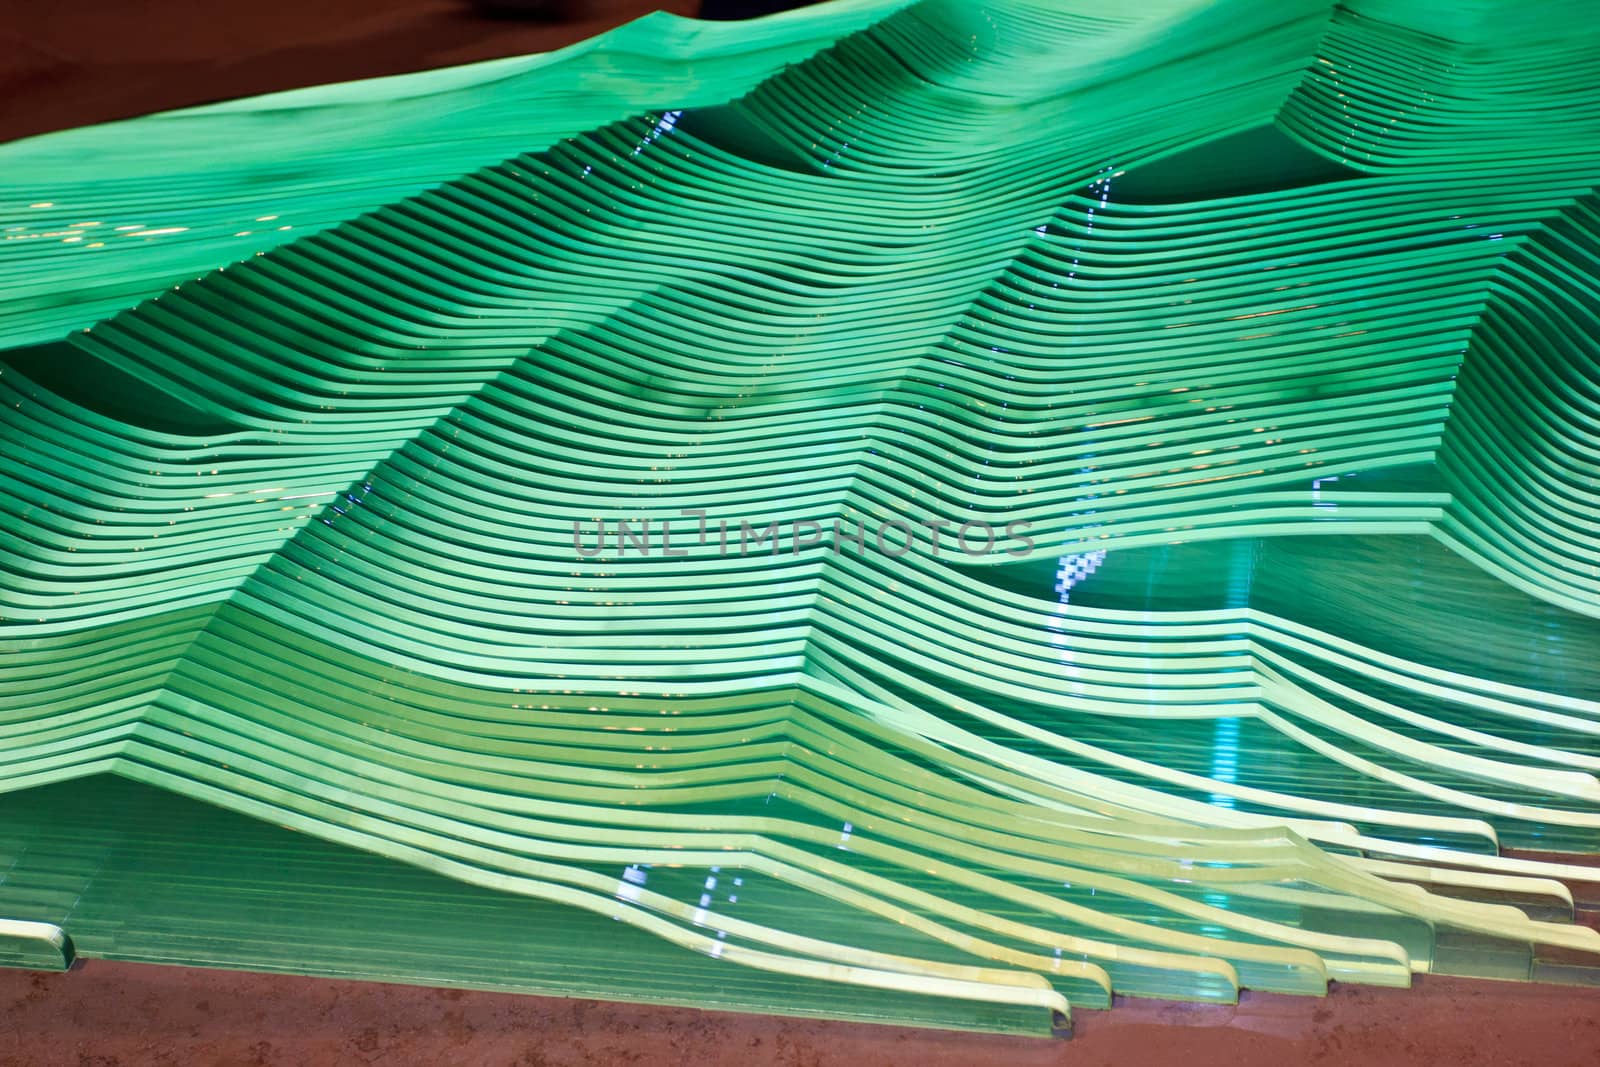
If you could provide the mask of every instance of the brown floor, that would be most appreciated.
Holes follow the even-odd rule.
[[[1600,1067],[1600,991],[1425,978],[1411,991],[1338,988],[1325,1000],[1249,994],[1238,1008],[1127,1001],[1112,1012],[1079,1012],[1071,1041],[1043,1041],[599,1003],[91,961],[67,976],[0,971],[0,1064],[6,1067],[287,1064],[639,1065],[856,1064],[964,1067],[975,1064],[1153,1067],[1291,1067],[1302,1064]],[[697,0],[572,0],[578,18],[556,24],[485,19],[457,0],[288,0],[220,5],[206,0],[0,0],[0,140],[67,126],[328,81],[395,73],[556,48],[658,7],[689,14]]]
[[[878,1067],[1044,1067],[1296,1067],[1306,1065],[1501,1067],[1594,1067],[1600,1063],[1600,991],[1423,977],[1411,991],[1338,987],[1324,1000],[1249,993],[1237,1008],[1129,1000],[1109,1012],[1078,1012],[1076,1036],[1067,1040],[1015,1038],[474,992],[91,961],[77,972],[50,975],[0,971],[0,1067],[128,1067],[159,1064],[186,1067],[457,1064],[490,1067],[782,1065],[786,1067],[868,1064]]]

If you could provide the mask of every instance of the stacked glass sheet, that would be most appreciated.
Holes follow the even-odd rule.
[[[1041,1033],[1120,994],[1231,1002],[1242,988],[1320,994],[1330,981],[1405,986],[1417,972],[1590,982],[1599,978],[1600,722],[1600,444],[1600,31],[1587,2],[1003,2],[846,0],[747,24],[701,24],[659,15],[556,54],[195,109],[0,145],[0,964],[61,967],[76,954]]]

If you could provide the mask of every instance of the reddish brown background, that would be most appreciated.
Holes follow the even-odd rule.
[[[516,1065],[525,1067],[779,1064],[789,1067],[836,1064],[930,1067],[1073,1065],[1079,1067],[1290,1067],[1302,1064],[1600,1067],[1600,991],[1423,977],[1411,991],[1337,988],[1324,1000],[1248,994],[1237,1008],[1126,1000],[1112,1012],[1079,1012],[1072,1041],[1048,1041],[506,995],[92,961],[65,976],[0,971],[0,1066],[71,1067],[412,1064]],[[75,125],[310,84],[410,71],[556,48],[658,7],[693,14],[698,0],[570,0],[565,22],[489,19],[454,0],[0,0],[0,140]]]
[[[871,1065],[875,1067],[1045,1067],[1297,1067],[1301,1065],[1500,1067],[1594,1067],[1600,1063],[1600,996],[1594,990],[1423,977],[1412,991],[1337,987],[1325,1000],[1249,993],[1237,1007],[1126,1000],[1109,1012],[1076,1012],[1076,1035],[1068,1040],[1018,1038],[437,989],[91,961],[81,971],[49,975],[0,971],[0,1067],[232,1067],[245,1064],[348,1065],[462,1064],[477,1067],[674,1067]]]
[[[562,20],[492,18],[479,13],[464,0],[0,0],[0,141],[51,130],[214,101],[329,82],[393,74],[555,49],[659,8],[679,14],[696,14],[700,0],[558,0],[570,14]]]

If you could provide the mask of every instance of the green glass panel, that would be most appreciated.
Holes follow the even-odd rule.
[[[1596,982],[1600,825],[1600,200],[1600,31],[1584,3],[1160,2],[1120,8],[1066,1],[870,0],[729,26],[655,16],[560,53],[200,108],[0,145],[0,964],[61,967],[80,954],[1049,1034],[1120,994],[1231,1002],[1242,988],[1320,995],[1331,981],[1405,986],[1416,972]]]

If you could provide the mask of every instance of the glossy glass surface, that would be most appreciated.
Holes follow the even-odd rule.
[[[1600,848],[1600,489],[1598,28],[1584,4],[1217,2],[839,3],[743,26],[650,19],[567,53],[207,108],[0,146],[0,512],[0,919],[60,926],[78,953],[1047,1033],[1117,994],[1231,1001],[1241,988],[1319,994],[1330,979],[1402,986],[1418,971],[1595,981],[1600,934],[1574,919],[1597,899],[1590,855]],[[962,524],[1004,532],[986,551],[951,546]],[[741,552],[740,530],[772,524],[779,543]],[[650,526],[647,553],[615,533]]]

